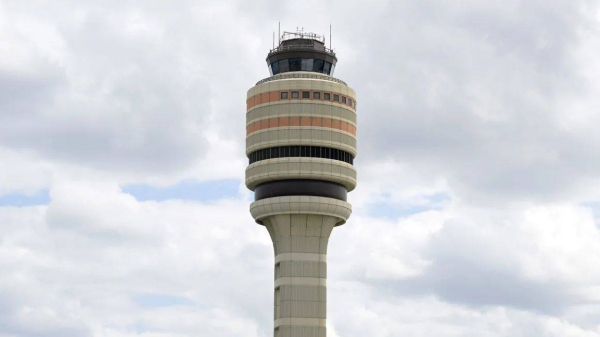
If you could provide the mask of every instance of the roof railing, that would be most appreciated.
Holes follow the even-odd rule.
[[[298,50],[310,50],[322,51],[333,56],[337,55],[333,52],[335,51],[324,46],[322,47],[316,47],[313,45],[281,45],[271,50],[270,49],[269,54],[271,54],[277,52],[287,51]]]
[[[281,37],[281,41],[284,41],[294,39],[309,39],[318,41],[324,44],[325,43],[325,39],[324,37],[314,33],[304,32],[303,30],[299,30],[296,32],[289,32],[285,31]]]

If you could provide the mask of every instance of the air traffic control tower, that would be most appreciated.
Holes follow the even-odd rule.
[[[286,32],[282,36],[278,46],[270,51],[266,59],[271,76],[260,81],[247,92],[246,139],[246,155],[250,159],[245,174],[245,185],[255,193],[255,200],[250,206],[250,211],[257,223],[266,227],[272,239],[275,254],[274,269],[274,337],[326,337],[326,290],[328,241],[333,228],[344,224],[351,214],[351,206],[347,201],[347,193],[357,186],[357,173],[352,163],[356,155],[356,96],[354,90],[333,76],[337,61],[336,53],[325,46],[325,39],[315,34]]]

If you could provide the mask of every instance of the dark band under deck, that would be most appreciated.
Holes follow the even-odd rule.
[[[283,196],[315,196],[332,198],[345,201],[347,200],[347,190],[344,186],[331,182],[316,180],[280,180],[264,183],[257,186],[254,191],[255,193],[255,201],[268,198]]]

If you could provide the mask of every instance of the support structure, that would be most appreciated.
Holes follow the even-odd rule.
[[[327,248],[330,235],[335,227],[344,224],[351,214],[351,205],[346,202],[347,192],[356,188],[356,172],[353,163],[356,152],[356,94],[342,81],[332,77],[337,61],[335,53],[324,46],[324,39],[314,34],[284,32],[279,45],[268,54],[267,61],[272,76],[260,81],[247,92],[247,124],[246,152],[250,163],[246,170],[246,186],[255,192],[255,200],[249,208],[256,222],[266,227],[272,239],[275,254],[274,307],[274,337],[326,337],[326,302]]]

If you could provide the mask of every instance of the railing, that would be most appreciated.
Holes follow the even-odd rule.
[[[296,32],[290,32],[284,31],[283,35],[281,37],[281,41],[285,41],[295,39],[309,39],[318,41],[324,44],[325,43],[325,39],[324,37],[317,34],[308,32],[304,32],[303,30],[299,30]]]
[[[301,45],[281,45],[275,48],[270,50],[269,55],[276,52],[288,51],[303,50],[318,51],[322,51],[331,55],[335,57],[335,52],[331,49],[328,48],[324,46],[323,47],[319,46],[305,44]]]
[[[286,72],[266,78],[257,82],[256,85],[262,84],[271,81],[283,79],[296,78],[306,78],[321,79],[339,83],[344,85],[348,85],[345,82],[336,78],[323,74],[307,72]]]

